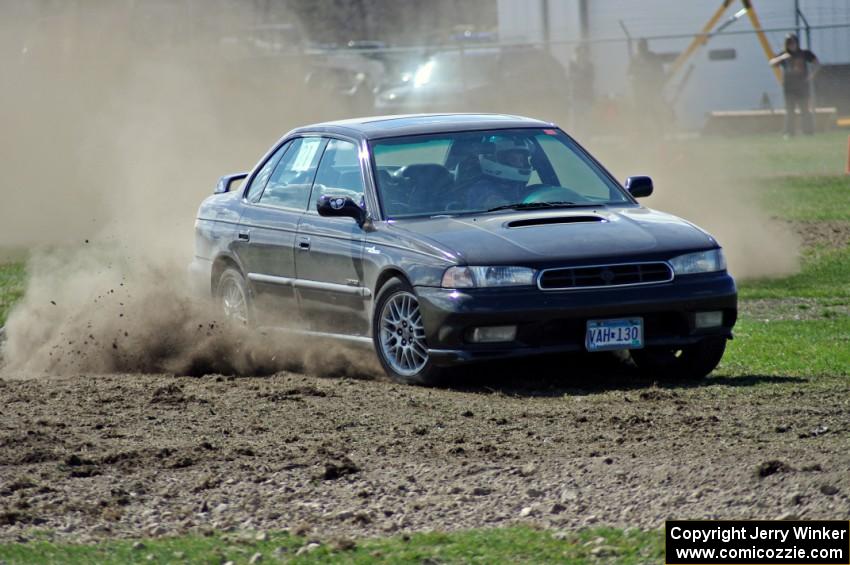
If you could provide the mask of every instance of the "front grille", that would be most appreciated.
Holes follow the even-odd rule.
[[[548,269],[541,272],[538,281],[539,287],[544,290],[597,288],[653,284],[672,281],[673,273],[669,265],[663,262],[620,264]]]

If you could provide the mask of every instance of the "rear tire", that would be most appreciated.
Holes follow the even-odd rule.
[[[640,371],[647,377],[684,381],[685,380],[699,380],[710,374],[718,365],[725,351],[726,337],[709,337],[695,344],[677,348],[669,347],[652,347],[631,351],[631,358]]]
[[[414,290],[407,282],[397,278],[392,278],[383,286],[377,296],[372,319],[372,327],[373,343],[379,360],[384,370],[390,378],[400,383],[432,386],[439,383],[444,374],[444,370],[434,366],[428,352],[419,304]]]
[[[248,286],[242,274],[236,268],[227,268],[221,273],[216,288],[216,304],[225,319],[231,323],[248,327],[253,321]]]

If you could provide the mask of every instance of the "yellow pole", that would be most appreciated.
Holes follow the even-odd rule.
[[[763,49],[768,60],[774,58],[775,54],[765,34],[764,33],[757,15],[752,5],[751,0],[742,0],[744,6],[747,10],[747,14],[757,35],[759,41]],[[782,85],[782,75],[778,66],[774,66],[772,69],[777,80]]]
[[[734,0],[723,0],[721,7],[717,10],[701,30],[700,34],[696,36],[685,50],[673,62],[667,75],[668,80],[672,77],[699,47],[707,42],[708,38],[708,34],[713,28],[733,1]]]

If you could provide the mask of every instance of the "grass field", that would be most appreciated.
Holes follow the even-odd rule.
[[[774,136],[766,135],[758,135],[729,138],[719,136],[704,138],[694,141],[692,150],[706,155],[713,162],[722,163],[724,167],[729,167],[738,174],[761,177],[811,176],[815,175],[828,176],[840,175],[844,172],[847,154],[848,130],[838,130],[809,137],[805,136],[786,141]]]
[[[784,176],[763,181],[764,189],[763,198],[767,206],[785,219],[805,221],[827,221],[832,220],[847,221],[850,213],[850,177],[844,176],[805,175],[801,176]]]
[[[264,540],[219,534],[211,536],[145,540],[135,549],[132,540],[80,546],[39,542],[0,545],[0,563],[117,563],[191,561],[217,563],[226,561],[247,562],[258,552],[266,560],[282,559],[300,563],[346,562],[363,563],[381,560],[392,562],[421,562],[428,559],[438,562],[593,562],[605,557],[621,563],[657,562],[663,558],[663,535],[658,531],[588,530],[560,535],[554,532],[520,527],[447,533],[416,534],[412,536],[325,543],[309,553],[295,554],[310,540],[276,532]],[[814,245],[805,248],[801,272],[785,279],[746,281],[740,285],[741,318],[718,373],[727,378],[759,376],[807,376],[816,387],[819,379],[830,381],[850,374],[850,245]],[[842,133],[785,143],[772,137],[742,140],[736,158],[754,163],[750,172],[761,179],[763,201],[776,215],[800,225],[829,221],[839,230],[850,227],[850,178],[837,174],[843,167]],[[25,273],[22,263],[0,265],[0,325],[12,304],[21,297]],[[719,149],[720,140],[702,141],[709,150]],[[771,381],[756,386],[783,386]]]

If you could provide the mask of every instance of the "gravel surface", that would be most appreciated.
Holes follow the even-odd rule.
[[[639,382],[626,369],[582,369],[580,359],[551,358],[540,362],[480,368],[456,388],[419,388],[383,382],[280,373],[270,377],[184,377],[132,374],[27,378],[6,373],[0,381],[0,541],[25,540],[35,533],[82,542],[111,537],[161,536],[210,530],[287,530],[320,539],[338,535],[371,536],[405,531],[502,526],[521,522],[566,529],[601,524],[658,528],[665,518],[850,518],[850,387],[842,381],[767,377],[711,378],[697,387]]]

